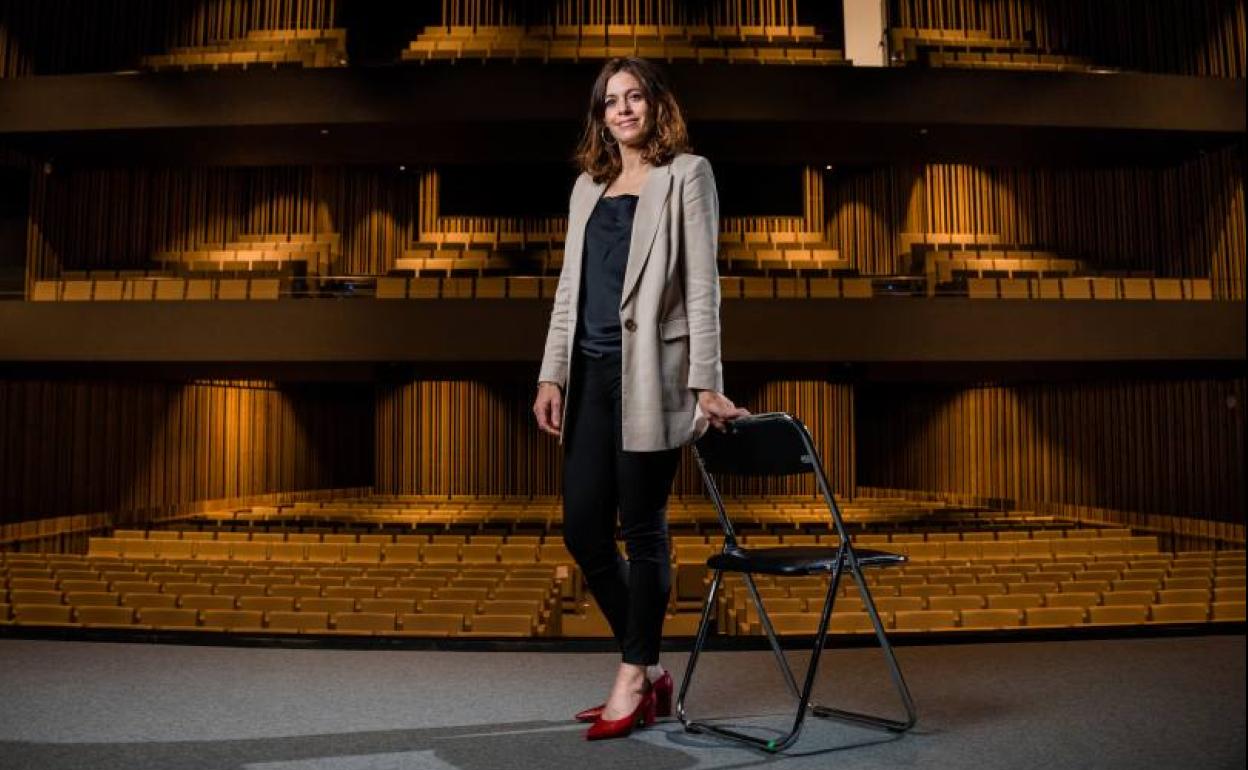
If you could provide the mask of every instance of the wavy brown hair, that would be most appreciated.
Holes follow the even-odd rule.
[[[646,132],[641,153],[643,159],[652,165],[665,165],[677,154],[691,151],[686,125],[679,107],[663,73],[652,62],[636,57],[613,57],[606,62],[597,77],[592,89],[583,133],[574,157],[574,163],[597,183],[614,180],[623,168],[617,144],[603,142],[606,88],[609,79],[618,72],[627,71],[636,78],[647,104]]]

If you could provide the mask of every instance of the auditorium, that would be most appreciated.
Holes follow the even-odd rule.
[[[1243,768],[1245,761],[1246,88],[1248,18],[1238,0],[0,0],[0,769],[14,770],[399,770],[839,768]]]

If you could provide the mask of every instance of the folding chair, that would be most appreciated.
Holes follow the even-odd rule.
[[[810,435],[802,423],[784,412],[750,415],[729,422],[726,433],[712,428],[694,444],[694,455],[708,493],[718,513],[724,536],[722,551],[706,560],[713,574],[696,637],[676,702],[676,713],[688,733],[706,731],[773,752],[783,751],[797,739],[808,707],[816,717],[839,719],[902,733],[916,724],[915,708],[862,572],[864,567],[896,565],[907,560],[904,555],[853,547]],[[792,730],[781,739],[764,739],[703,722],[690,720],[683,705],[713,614],[724,571],[741,572],[787,686],[799,702]],[[841,577],[846,570],[854,578],[907,716],[901,720],[836,709],[811,702],[810,697]],[[718,488],[711,474],[750,476],[788,475],[813,472],[829,509],[840,543],[837,547],[805,546],[746,548],[739,546]],[[803,685],[799,690],[753,579],[755,573],[785,576],[803,576],[826,572],[831,575]]]

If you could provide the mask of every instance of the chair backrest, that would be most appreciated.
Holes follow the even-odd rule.
[[[728,422],[726,431],[710,428],[694,445],[696,456],[707,471],[714,474],[753,476],[788,475],[812,472],[812,461],[817,459],[807,429],[797,420],[783,411],[751,415]]]
[[[835,501],[819,456],[809,432],[799,420],[784,412],[770,412],[751,415],[729,421],[725,432],[711,427],[694,444],[694,455],[729,542],[735,544],[735,534],[713,475],[760,476],[776,476],[813,473],[830,512],[834,526],[843,544],[850,539]]]

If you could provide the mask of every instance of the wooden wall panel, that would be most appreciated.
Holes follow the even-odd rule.
[[[803,172],[804,217],[731,217],[720,222],[724,231],[825,231],[827,240],[863,274],[898,274],[912,269],[901,234],[988,234],[1004,243],[1032,246],[1084,261],[1093,270],[1143,270],[1162,277],[1212,277],[1217,298],[1242,299],[1245,295],[1244,145],[1240,143],[1172,167],[1088,168],[989,167],[949,164],[840,167],[829,173],[807,167]],[[331,267],[336,274],[384,274],[410,243],[431,232],[566,230],[566,215],[540,218],[441,216],[438,205],[439,171],[346,167],[266,167],[262,168],[208,168],[60,169],[31,175],[28,239],[29,281],[54,277],[63,269],[140,267],[164,250],[187,249],[202,243],[224,243],[245,232],[339,232],[343,251]]]
[[[0,0],[0,77],[124,70],[134,68],[142,55],[161,53],[175,46],[203,45],[218,40],[244,38],[251,29],[323,29],[335,27],[338,0],[89,0]]]
[[[165,516],[197,501],[243,498],[274,493],[372,485],[372,388],[355,386],[285,386],[263,381],[202,381],[183,382],[83,381],[5,379],[0,382],[0,524],[96,512],[115,513],[114,523],[140,523]]]
[[[1151,271],[1158,276],[1213,278],[1216,298],[1241,299],[1245,296],[1245,264],[1244,145],[1240,143],[1171,167],[1087,168],[988,167],[952,164],[858,168],[838,167],[825,182],[827,239],[864,274],[905,274],[911,267],[900,237],[902,233],[995,235],[1001,243],[1032,246],[1084,261],[1093,270]]]
[[[1246,70],[1245,39],[1247,29],[1244,0],[1098,0],[1092,3],[1087,0],[889,0],[889,14],[892,26],[949,29],[987,30],[996,37],[1033,41],[1037,46],[1058,53],[1084,56],[1101,65],[1135,70],[1189,75],[1243,78]]]
[[[223,244],[245,233],[340,233],[342,253],[330,267],[335,274],[384,274],[418,235],[419,194],[423,175],[370,167],[142,168],[55,169],[51,174],[32,173],[27,250],[30,280],[55,276],[65,269],[144,267],[165,250],[188,250],[200,244]]]
[[[798,7],[812,0],[709,0],[697,3],[673,2],[669,0],[560,0],[544,3],[521,0],[444,0],[441,24],[449,26],[540,24],[574,25],[579,24],[668,24],[760,25],[781,26],[798,23]]]
[[[877,491],[909,490],[1012,507],[1075,514],[1097,511],[1108,521],[1118,512],[1121,523],[1167,522],[1172,534],[1222,538],[1236,531],[1242,544],[1245,507],[1244,472],[1244,379],[1221,380],[1125,381],[975,387],[971,388],[898,386],[863,388],[857,398],[859,488]]]
[[[419,379],[407,382],[378,386],[375,436],[377,465],[375,485],[379,493],[410,494],[550,495],[561,492],[562,447],[551,437],[538,431],[531,410],[534,393],[532,382]],[[814,436],[837,494],[854,495],[853,392],[850,386],[814,380],[760,382],[736,382],[728,384],[729,398],[754,412],[786,410],[803,420]],[[765,485],[756,480],[727,482],[724,489],[732,494],[814,494],[815,486],[810,479],[776,479]],[[673,490],[675,494],[702,495],[703,484],[687,448]]]

